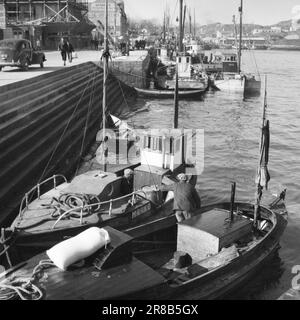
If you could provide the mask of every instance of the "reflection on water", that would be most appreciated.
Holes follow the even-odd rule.
[[[190,101],[182,100],[179,104],[179,127],[185,128],[204,129],[205,134],[204,143],[205,160],[203,173],[198,178],[198,189],[204,204],[228,200],[230,196],[230,181],[237,181],[237,200],[254,201],[256,168],[258,163],[260,132],[262,113],[263,96],[249,97],[244,98],[239,94],[230,94],[217,91],[207,93],[202,101]],[[287,206],[289,213],[289,223],[282,238],[277,261],[281,258],[282,264],[279,271],[273,275],[279,279],[270,285],[259,287],[251,294],[251,298],[268,299],[276,299],[285,291],[290,288],[292,276],[291,271],[293,265],[300,264],[300,256],[297,245],[300,235],[300,208],[299,201],[300,179],[300,110],[299,106],[300,96],[299,90],[300,84],[300,52],[266,51],[256,51],[255,54],[260,73],[268,75],[268,103],[267,116],[270,121],[271,136],[269,170],[271,175],[271,180],[267,194],[269,198],[287,188]],[[138,128],[171,128],[173,124],[173,100],[152,100],[138,99],[134,105],[135,111],[127,111],[126,118],[130,119],[130,124]],[[245,52],[243,56],[243,70],[252,72],[253,61],[249,58]],[[256,275],[262,279],[269,279],[270,270],[275,270],[276,262],[270,269],[266,268],[265,273]],[[244,289],[250,291],[252,283],[260,283],[259,278],[254,278],[252,282]],[[243,296],[239,291],[238,295]]]

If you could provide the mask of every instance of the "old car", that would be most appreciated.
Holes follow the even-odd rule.
[[[42,69],[44,66],[44,61],[46,61],[45,55],[42,51],[34,49],[30,41],[25,39],[6,39],[0,41],[0,72],[3,67],[7,66],[14,67],[18,67],[24,70],[28,70],[28,66],[35,64],[39,64]]]

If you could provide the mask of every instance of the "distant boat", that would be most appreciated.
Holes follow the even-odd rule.
[[[251,93],[260,93],[261,86],[261,82],[260,78],[258,79],[253,75],[247,75],[241,71],[242,43],[243,26],[242,22],[243,6],[243,0],[241,0],[241,4],[239,8],[240,16],[240,32],[238,48],[238,53],[223,53],[222,71],[215,74],[211,79],[213,83],[213,86],[222,91],[239,92],[244,94]],[[235,18],[234,23],[235,25]]]
[[[179,91],[186,90],[200,90],[205,91],[208,87],[208,77],[205,72],[199,69],[197,65],[192,65],[192,58],[190,55],[183,53],[179,53],[176,58],[176,62],[178,70],[178,85]],[[175,66],[169,66],[167,70],[169,77],[165,82],[165,87],[168,89],[175,89]]]

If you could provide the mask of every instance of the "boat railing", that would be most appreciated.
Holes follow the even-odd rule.
[[[139,197],[146,200],[152,202],[148,199],[147,198],[146,193],[142,190],[138,190],[129,194],[116,198],[108,200],[90,204],[84,204],[84,205],[71,208],[60,215],[52,227],[52,231],[53,230],[60,220],[71,215],[73,216],[77,214],[80,221],[80,224],[83,224],[83,216],[84,212],[89,211],[94,207],[97,207],[97,210],[99,210],[101,206],[106,205],[104,204],[109,204],[109,208],[108,213],[110,217],[112,216],[113,204],[114,203],[121,200],[128,198],[131,198],[131,202],[133,205],[136,201],[136,197]],[[142,192],[145,195],[141,195]],[[79,215],[78,214],[78,210],[79,212],[80,210]]]
[[[53,181],[53,186],[55,190],[57,186],[57,181],[60,177],[61,178],[65,181],[63,182],[67,182],[67,180],[65,176],[61,175],[55,175],[53,176],[48,178],[40,183],[39,183],[36,185],[26,193],[22,199],[19,210],[19,215],[21,215],[24,209],[28,209],[28,207],[32,198],[30,197],[36,192],[38,200],[39,198],[40,200],[41,192],[41,186],[45,184],[50,181]],[[25,204],[25,208],[24,206]]]

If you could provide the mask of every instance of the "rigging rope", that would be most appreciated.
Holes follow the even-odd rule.
[[[76,169],[75,176],[78,174],[79,168],[81,162],[84,146],[84,144],[86,136],[88,124],[89,119],[91,111],[92,102],[94,97],[95,91],[95,86],[96,72],[97,70],[94,71],[93,81],[91,89],[92,93],[91,92],[89,103],[87,115],[85,123],[84,131],[83,136],[80,152],[80,156],[78,162],[77,168]]]
[[[91,76],[90,78],[87,83],[87,84],[82,93],[79,100],[76,105],[68,121],[66,126],[57,143],[54,149],[48,162],[47,163],[45,168],[39,180],[39,182],[41,181],[47,170],[52,159],[53,158],[56,151],[61,142],[61,141],[67,130],[74,115],[77,110],[80,103],[90,83],[91,79]]]

